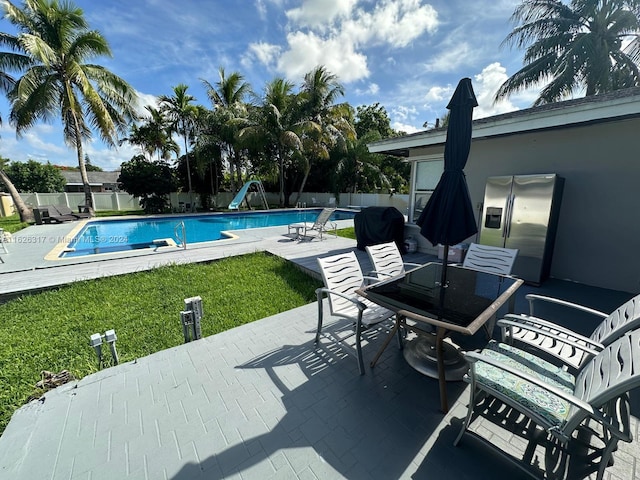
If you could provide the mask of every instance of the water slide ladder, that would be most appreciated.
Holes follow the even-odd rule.
[[[251,205],[250,205],[246,196],[248,192],[249,188],[252,184],[256,184],[258,192],[260,196],[265,210],[269,209],[264,188],[260,180],[251,180],[244,184],[238,193],[231,202],[228,207],[229,210],[238,210],[241,203],[244,199],[249,209],[251,209]]]

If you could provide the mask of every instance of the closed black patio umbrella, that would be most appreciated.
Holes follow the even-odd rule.
[[[477,227],[466,180],[463,170],[469,155],[471,140],[473,108],[478,105],[470,79],[464,77],[459,83],[447,107],[450,111],[444,154],[444,171],[432,195],[416,223],[421,227],[420,233],[434,245],[440,244],[444,246],[444,250],[441,285],[446,288],[446,274],[449,246],[457,244],[477,232]]]

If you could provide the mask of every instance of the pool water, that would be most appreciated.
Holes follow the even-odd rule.
[[[72,240],[60,256],[64,258],[77,257],[101,253],[108,253],[156,247],[166,245],[162,240],[169,239],[177,244],[181,244],[181,228],[176,235],[176,228],[180,222],[184,222],[187,244],[220,240],[229,237],[221,232],[229,230],[239,230],[275,226],[282,226],[300,222],[314,222],[321,210],[299,210],[192,215],[134,219],[98,220],[88,222]],[[336,210],[330,220],[353,219],[356,212]]]

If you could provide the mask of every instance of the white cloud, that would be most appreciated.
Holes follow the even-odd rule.
[[[362,96],[363,95],[374,95],[378,94],[380,89],[378,84],[374,83],[370,83],[366,89],[356,89],[355,91],[356,95]]]
[[[475,75],[473,85],[477,100],[479,105],[474,110],[474,118],[481,118],[517,110],[520,109],[508,99],[494,103],[494,98],[495,94],[501,85],[507,80],[508,76],[505,68],[496,62],[485,67],[480,74]]]
[[[398,132],[403,132],[407,134],[415,133],[425,129],[419,129],[412,125],[399,122],[392,122],[391,125],[392,129]]]
[[[256,11],[257,11],[259,16],[263,21],[267,20],[267,7],[265,4],[264,0],[257,0],[255,1]]]
[[[324,39],[313,33],[294,32],[286,36],[290,48],[277,60],[277,69],[285,74],[290,79],[298,80],[318,65],[324,65],[329,72],[338,76],[340,81],[347,83],[367,77],[369,73],[366,56],[354,50],[354,45],[344,44],[337,38]]]
[[[414,106],[408,107],[401,105],[396,107],[392,110],[392,114],[396,117],[403,121],[411,118],[415,118],[416,114],[418,113],[416,108]]]
[[[156,95],[148,94],[140,92],[136,92],[138,97],[138,114],[143,117],[149,117],[149,111],[144,107],[148,106],[152,106],[154,108],[158,108],[158,98]]]
[[[243,63],[253,58],[257,59],[261,63],[265,65],[270,65],[277,61],[277,58],[281,51],[281,47],[263,42],[251,43],[249,46],[249,55],[243,58]]]
[[[347,18],[351,13],[353,8],[358,0],[325,0],[321,1],[315,0],[303,0],[301,7],[289,10],[285,12],[287,17],[293,22],[303,26],[322,29],[335,20],[341,18]]]
[[[121,163],[128,161],[134,156],[140,153],[136,148],[126,143],[116,149],[100,148],[94,148],[92,143],[86,146],[86,152],[91,160],[92,165],[96,165],[107,171],[119,170]]]
[[[451,45],[446,41],[442,49],[442,53],[436,56],[426,64],[426,70],[432,72],[448,72],[457,71],[461,66],[469,64],[470,58],[473,54],[472,50],[466,42],[458,43]]]
[[[449,99],[453,93],[454,89],[450,84],[446,86],[439,86],[431,87],[427,92],[424,98],[427,103],[428,104],[424,106],[429,106],[435,103],[441,103]]]
[[[380,41],[390,44],[395,47],[405,47],[412,41],[426,32],[434,32],[438,25],[438,18],[436,10],[430,5],[422,5],[421,0],[386,0],[377,4],[372,14],[363,14],[359,21],[367,27],[376,37]]]
[[[323,65],[345,83],[367,78],[370,74],[367,57],[364,52],[366,48],[377,45],[387,45],[393,48],[403,48],[426,32],[435,32],[438,25],[437,11],[430,5],[423,4],[421,0],[383,0],[374,4],[373,10],[355,9],[356,0],[333,0],[322,2],[315,0],[305,0],[301,7],[286,12],[291,30],[286,36],[287,44],[285,48],[266,43],[251,43],[243,62],[249,62],[252,58],[269,67],[274,67],[288,78],[295,80],[319,65]],[[299,31],[300,26],[308,28]]]
[[[398,105],[391,110],[390,113],[391,125],[394,130],[409,133],[413,133],[422,130],[414,125],[424,123],[418,119],[419,112],[415,106],[410,106]]]

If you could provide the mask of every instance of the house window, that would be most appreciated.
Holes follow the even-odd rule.
[[[412,220],[414,223],[418,219],[442,175],[444,168],[444,161],[442,157],[438,157],[427,161],[417,161],[415,165],[415,176],[413,192],[413,201]]]

